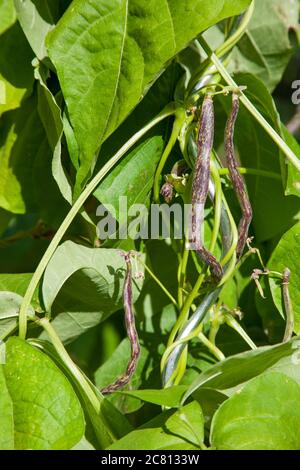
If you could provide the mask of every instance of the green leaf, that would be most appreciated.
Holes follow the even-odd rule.
[[[98,448],[102,449],[119,438],[130,432],[132,428],[125,416],[120,413],[107,399],[102,396],[97,388],[90,382],[91,389],[93,390],[99,401],[100,409],[96,410],[92,404],[90,399],[83,388],[81,382],[72,375],[66,365],[58,355],[52,344],[47,341],[38,339],[30,339],[28,342],[49,356],[63,372],[68,379],[72,384],[78,395],[81,401],[83,409],[85,413],[86,423],[86,435],[93,444]]]
[[[53,153],[52,168],[52,173],[61,193],[68,203],[72,204],[72,189],[64,170],[62,163],[62,148],[61,141],[63,133],[63,121],[61,115],[61,110],[51,92],[47,86],[47,80],[49,77],[49,71],[42,65],[40,65],[35,68],[35,77],[39,82],[40,86],[38,88],[38,111],[45,130],[50,147]]]
[[[158,405],[172,408],[179,407],[182,399],[183,395],[187,388],[187,386],[183,385],[178,385],[165,389],[159,390],[148,390],[126,391],[122,391],[118,392],[118,393],[137,398],[143,401]]]
[[[70,450],[95,450],[95,449],[91,443],[84,437]]]
[[[38,207],[40,217],[52,228],[55,229],[60,226],[70,208],[70,205],[62,195],[52,173],[53,153],[50,147],[46,136],[45,135],[38,149],[37,154],[33,166],[33,179],[35,183],[32,192],[35,198],[36,203]],[[67,191],[63,192],[66,196]],[[76,227],[75,232],[79,229]]]
[[[228,399],[228,396],[225,394],[213,389],[203,387],[199,389],[193,393],[192,398],[197,401],[200,405],[202,409],[204,417],[205,425],[206,428],[210,428],[211,422],[213,417],[215,413],[222,403]]]
[[[63,341],[70,341],[97,324],[122,307],[122,295],[124,278],[126,270],[125,262],[118,250],[97,248],[89,248],[67,241],[59,247],[49,263],[45,272],[42,289],[45,308],[49,312],[53,309],[53,314],[58,316],[53,320],[53,325]],[[133,286],[134,301],[138,297],[142,284],[142,279],[134,279]]]
[[[54,26],[59,16],[59,0],[14,0],[17,16],[20,23],[30,45],[36,56],[41,60],[47,56],[47,51],[45,45],[45,39],[48,33]]]
[[[173,450],[200,449],[204,438],[204,421],[202,411],[198,403],[194,401],[173,413],[169,411],[163,413],[139,428],[131,432],[108,448],[110,450]]]
[[[31,450],[66,450],[72,448],[83,436],[85,427],[83,413],[78,400],[70,384],[54,363],[45,355],[18,338],[10,338],[6,345],[6,363],[0,368],[0,384],[1,388],[0,401],[1,416],[6,417],[6,424],[4,428],[2,422],[0,434],[0,449]]]
[[[179,3],[173,0],[100,0],[75,0],[58,23],[55,29],[49,33],[47,40],[49,55],[56,68],[74,132],[80,148],[81,169],[79,182],[85,179],[93,165],[95,156],[104,140],[116,129],[137,104],[145,92],[161,72],[169,60],[203,30],[227,16],[238,14],[250,4],[249,0],[230,1],[218,0],[213,4],[208,0],[184,0]]]
[[[21,303],[23,299],[22,297],[14,292],[0,291],[0,340],[2,340],[17,327],[19,312]],[[34,309],[31,306],[28,310],[28,316],[34,317],[35,313]]]
[[[263,81],[266,86],[271,90],[279,83],[290,59],[292,50],[289,37],[289,30],[298,23],[299,13],[299,5],[295,2],[283,2],[280,0],[260,0],[255,2],[255,6],[253,16],[242,38],[234,49],[232,55],[229,70],[236,72],[246,72],[251,73]]]
[[[267,267],[282,274],[285,268],[289,268],[291,272],[289,290],[292,302],[295,318],[295,331],[300,333],[300,298],[299,285],[300,279],[299,256],[300,228],[300,221],[287,232],[283,236],[273,252]],[[274,302],[281,315],[285,318],[285,314],[283,310],[282,299],[282,281],[279,279],[270,278],[269,282]]]
[[[37,208],[36,202],[32,188],[34,187],[33,174],[33,166],[42,140],[44,136],[44,131],[37,112],[35,99],[27,99],[19,109],[6,113],[2,118],[2,124],[0,128],[0,132],[1,138],[4,143],[0,150],[0,206],[5,209],[13,213],[22,214],[29,210],[34,212]]]
[[[258,312],[262,319],[264,332],[267,334],[270,343],[275,344],[281,342],[284,336],[285,326],[285,321],[283,317],[278,312],[274,303],[269,285],[269,281],[266,277],[262,277],[260,281],[264,294],[265,298],[262,298],[260,294],[257,289],[255,296],[255,305]]]
[[[176,310],[174,306],[170,304],[170,300],[149,274],[146,273],[145,281],[139,298],[135,306],[138,316],[144,323],[145,330],[149,332],[156,332],[159,327],[163,333],[169,332],[176,321]],[[146,263],[156,276],[174,297],[176,297],[178,284],[177,276],[178,264],[178,259],[174,250],[165,240],[148,240],[146,246],[147,254]]]
[[[0,191],[0,206],[14,213],[37,212],[47,222],[55,227],[62,221],[69,208],[61,196],[51,172],[52,153],[46,138],[45,132],[36,107],[36,99],[32,98],[25,101],[19,109],[5,113],[2,118],[2,124],[0,128],[0,134],[4,144],[0,150],[0,180],[1,184]]]
[[[300,438],[299,434],[300,418],[299,404],[300,396],[300,387],[294,381],[283,374],[272,372],[263,375],[252,380],[241,390],[220,406],[213,419],[211,431],[211,442],[214,449],[221,450],[298,450],[300,445]]]
[[[0,0],[0,34],[1,34],[6,31],[9,27],[13,25],[16,19],[16,14],[14,6],[14,1],[12,0]]]
[[[110,158],[137,132],[146,125],[159,114],[161,110],[167,106],[174,98],[175,87],[182,74],[181,68],[174,60],[159,77],[136,107],[125,120],[102,145],[96,167],[95,171],[100,169],[105,161]],[[170,117],[157,125],[146,134],[146,138],[157,136],[161,136],[164,140],[170,131],[170,122],[174,117]]]
[[[286,195],[294,195],[300,197],[300,173],[289,161],[287,164],[288,171],[287,169]],[[299,144],[292,134],[290,134],[286,127],[282,124],[282,133],[286,142],[298,158],[300,159],[300,146]]]
[[[162,153],[163,147],[162,137],[156,136],[145,141],[125,157],[100,184],[94,194],[99,201],[104,205],[109,204],[113,206],[116,212],[116,217],[118,221],[123,220],[127,215],[127,211],[119,214],[119,197],[126,195],[127,199],[127,206],[128,210],[134,204],[143,204],[148,206],[150,201],[150,194],[153,184],[155,170]]]
[[[250,175],[245,178],[253,210],[253,224],[256,242],[270,239],[288,229],[294,222],[299,212],[299,202],[295,196],[284,197],[284,185],[280,180]],[[280,177],[281,173],[281,163],[282,155],[278,148],[271,139],[245,108],[241,106],[236,128],[235,139],[242,165],[248,168],[254,168],[275,173]],[[281,128],[278,114],[271,95],[263,83],[252,74],[238,74],[235,78],[238,84],[247,86],[246,94],[252,102],[276,130],[280,133]],[[224,106],[229,107],[229,98]],[[285,170],[284,162],[282,162],[282,170]]]
[[[9,449],[14,449],[14,425],[12,417],[13,415],[13,403],[7,387],[6,380],[3,372],[2,365],[0,365],[0,389],[1,393],[0,404],[1,422],[0,433],[0,450]]]
[[[28,273],[24,274],[0,274],[0,290],[3,291],[13,291],[21,296],[23,296],[24,295],[26,291],[32,276],[32,274]]]
[[[297,347],[297,338],[294,338],[291,342],[273,346],[261,347],[256,350],[246,352],[232,356],[221,362],[214,365],[199,375],[195,381],[190,386],[183,399],[183,403],[197,390],[202,387],[225,391],[245,382],[264,372],[276,364],[283,358],[292,356],[295,352],[295,347]]]
[[[16,22],[1,35],[0,42],[0,116],[6,111],[14,109],[19,107],[24,97],[31,92],[34,79],[31,63],[33,56],[32,52],[22,31],[20,25]]]

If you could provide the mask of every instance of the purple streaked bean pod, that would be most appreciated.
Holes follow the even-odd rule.
[[[286,317],[286,326],[284,335],[283,342],[289,341],[292,337],[294,329],[294,316],[292,303],[289,291],[289,287],[291,272],[288,268],[285,268],[283,273],[282,286],[283,303],[284,305]]]
[[[123,254],[121,255],[124,256],[127,268],[123,290],[123,299],[125,314],[125,320],[127,335],[131,345],[131,358],[123,375],[121,376],[113,383],[101,390],[102,395],[106,395],[114,392],[125,386],[131,379],[136,369],[140,353],[140,346],[135,324],[135,318],[133,306],[132,281],[132,277],[131,252]]]
[[[225,132],[225,149],[227,164],[229,171],[230,177],[242,211],[242,216],[238,228],[239,236],[237,248],[237,254],[238,258],[242,255],[247,241],[249,228],[252,220],[252,208],[249,200],[245,183],[243,178],[238,170],[238,164],[235,157],[234,146],[234,131],[239,109],[239,96],[234,93],[232,97],[232,109],[227,121]]]
[[[191,231],[190,236],[191,247],[196,251],[201,260],[205,262],[210,268],[212,276],[217,283],[221,280],[223,273],[222,267],[215,257],[205,248],[202,236],[202,232],[204,220],[204,213],[206,200],[208,195],[210,175],[210,158],[213,146],[214,136],[214,112],[213,99],[211,95],[206,95],[203,102],[200,120],[198,142],[198,154],[195,166],[192,187]]]

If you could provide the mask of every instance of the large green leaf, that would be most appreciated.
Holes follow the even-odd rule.
[[[91,443],[84,437],[70,450],[86,450],[84,451],[91,450],[95,450],[95,449]]]
[[[250,175],[246,177],[247,186],[253,210],[253,224],[256,242],[269,239],[279,234],[293,225],[300,210],[299,200],[293,196],[285,197],[283,183],[280,179],[281,172],[285,173],[285,163],[281,162],[282,154],[273,141],[242,105],[241,107],[236,127],[235,140],[237,146],[242,166],[277,173],[280,180]],[[276,130],[280,133],[281,129],[278,113],[271,95],[264,84],[252,74],[238,74],[234,77],[238,84],[247,86],[246,94],[258,109]],[[229,98],[226,103],[223,99],[224,107],[229,107]]]
[[[287,343],[269,347],[261,347],[253,351],[248,351],[228,358],[220,363],[218,363],[202,373],[197,378],[190,386],[184,397],[184,401],[197,390],[202,387],[208,387],[224,391],[230,389],[246,382],[275,365],[282,359],[286,357],[291,358],[295,352],[298,340],[297,338]]]
[[[0,42],[0,84],[1,88],[0,93],[0,116],[6,111],[13,109],[18,108],[24,96],[30,92],[34,81],[33,72],[31,62],[33,55],[19,24],[16,22],[1,35]]]
[[[287,232],[282,237],[274,251],[268,264],[269,269],[283,274],[284,268],[290,268],[291,273],[289,289],[295,317],[295,331],[300,333],[300,294],[299,290],[300,276],[300,268],[299,264],[300,258],[299,248],[300,238],[300,221]],[[280,313],[285,317],[282,301],[282,283],[280,279],[270,278],[270,286],[274,302]]]
[[[70,207],[63,199],[52,175],[51,167],[52,161],[52,153],[36,106],[37,102],[35,98],[30,98],[22,103],[21,108],[5,113],[2,117],[2,122],[0,126],[0,134],[4,144],[0,150],[0,206],[14,213],[39,212],[44,221],[54,226],[58,226]]]
[[[168,412],[163,413],[141,427],[133,431],[109,447],[110,450],[174,450],[200,449],[204,437],[204,420],[201,408],[198,403],[194,401],[178,410],[174,413]]]
[[[202,31],[225,17],[238,14],[249,5],[250,0],[218,0],[213,3],[208,0],[184,0],[180,2],[176,0],[75,0],[48,37],[47,43],[50,57],[56,67],[62,90],[68,107],[70,118],[81,152],[81,179],[85,178],[93,163],[94,158],[102,143],[118,126],[136,105],[149,86],[159,75],[168,61]]]
[[[26,274],[0,274],[0,290],[3,291],[13,291],[21,296],[23,296],[25,293],[32,276],[32,274],[28,273],[24,273]]]
[[[0,163],[1,167],[0,176],[0,206],[9,211],[16,213],[24,213],[27,211],[35,211],[37,207],[36,201],[32,189],[34,185],[33,176],[33,166],[42,140],[44,136],[44,131],[38,116],[35,99],[27,99],[19,109],[5,113],[2,119],[2,124],[0,128],[1,139],[4,143],[0,150]]]
[[[252,380],[244,388],[221,405],[213,419],[211,431],[211,442],[214,449],[221,450],[298,450],[300,446],[300,437],[299,433],[300,419],[299,401],[300,397],[300,386],[283,374],[270,372]]]
[[[289,38],[289,29],[298,23],[299,13],[299,6],[297,1],[283,2],[280,0],[260,0],[255,2],[254,14],[245,33],[233,51],[229,70],[237,72],[247,72],[252,73],[263,81],[266,86],[272,90],[280,81],[283,73],[290,59],[292,51]]]
[[[121,162],[100,184],[94,194],[101,203],[105,205],[109,204],[113,206],[116,212],[116,217],[118,221],[128,214],[126,213],[119,214],[119,206],[120,196],[127,196],[127,205],[128,211],[133,204],[140,204],[149,205],[149,198],[153,183],[154,175],[157,164],[161,156],[163,147],[162,137],[156,136],[145,141],[130,153]]]
[[[187,388],[187,385],[177,385],[179,386],[174,386],[164,389],[155,389],[131,391],[122,391],[117,393],[136,398],[143,401],[162,406],[166,407],[175,408],[179,407],[181,402],[182,397]]]
[[[125,261],[118,250],[95,248],[89,248],[67,241],[60,246],[49,263],[45,272],[43,283],[43,300],[47,311],[57,315],[53,322],[54,327],[64,341],[68,341],[78,336],[88,329],[94,326],[122,307],[122,297],[123,285],[126,268]],[[134,301],[138,296],[143,282],[142,278],[134,279],[133,286]]]
[[[6,347],[6,363],[0,368],[0,403],[1,415],[5,420],[1,422],[0,439],[0,449],[33,450],[66,450],[72,448],[83,436],[85,427],[83,413],[75,393],[67,380],[57,367],[48,357],[25,342],[17,338],[9,338]]]
[[[14,6],[14,0],[0,0],[0,34],[1,34],[11,26],[15,22],[16,18],[16,14]]]
[[[59,0],[14,0],[16,10],[18,19],[32,49],[40,60],[44,59],[47,55],[45,44],[45,39],[48,33],[54,26],[59,16]]]
[[[127,420],[125,416],[120,413],[107,399],[102,396],[97,388],[90,382],[90,386],[94,393],[98,397],[100,408],[94,406],[86,392],[86,388],[82,386],[81,380],[70,373],[70,371],[58,355],[50,342],[38,339],[31,339],[27,341],[32,345],[45,353],[55,362],[72,384],[80,399],[85,413],[86,423],[86,434],[91,442],[98,448],[102,449],[131,431],[132,427]]]

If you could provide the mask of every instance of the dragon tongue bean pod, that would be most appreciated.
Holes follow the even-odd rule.
[[[204,220],[204,211],[209,189],[210,169],[210,156],[212,151],[214,138],[214,112],[213,99],[211,95],[206,95],[203,102],[200,120],[198,142],[198,155],[195,166],[192,187],[191,231],[190,236],[191,247],[195,250],[200,258],[210,267],[213,278],[218,282],[222,277],[223,271],[220,264],[213,255],[204,247],[204,243],[202,237],[202,231]]]
[[[225,132],[225,146],[226,158],[231,180],[238,199],[242,210],[242,217],[240,221],[238,230],[239,234],[239,238],[237,248],[237,254],[238,258],[242,255],[248,236],[249,227],[252,220],[252,208],[247,193],[245,182],[238,170],[238,164],[235,157],[234,146],[234,131],[239,109],[239,96],[233,92],[232,101],[232,109],[227,121]]]
[[[131,259],[132,253],[130,252],[121,255],[124,256],[127,268],[123,290],[123,299],[125,314],[125,322],[127,334],[131,345],[131,357],[127,366],[126,370],[123,375],[118,378],[115,382],[102,389],[101,392],[104,395],[114,392],[125,386],[130,380],[136,369],[140,353],[140,348],[138,336],[136,329],[133,305],[132,282],[132,272]]]

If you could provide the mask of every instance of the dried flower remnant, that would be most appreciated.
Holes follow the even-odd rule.
[[[124,256],[127,268],[123,290],[123,301],[125,313],[125,321],[127,334],[131,345],[131,358],[123,375],[118,378],[115,382],[102,389],[101,392],[104,395],[112,393],[124,387],[131,379],[136,369],[140,353],[140,348],[138,336],[136,329],[133,305],[132,282],[132,270],[131,259],[132,253],[121,253]]]
[[[238,164],[235,157],[234,146],[234,131],[239,109],[239,96],[234,93],[232,97],[232,109],[227,121],[225,132],[225,148],[227,164],[231,180],[239,202],[242,210],[242,217],[240,221],[238,229],[239,233],[239,238],[237,248],[237,254],[238,258],[242,255],[247,241],[249,228],[252,218],[252,208],[249,200],[245,183],[243,178],[238,170]]]
[[[169,182],[166,182],[162,187],[160,193],[164,199],[167,204],[168,202],[168,204],[172,202],[174,195],[174,189],[173,185]]]

